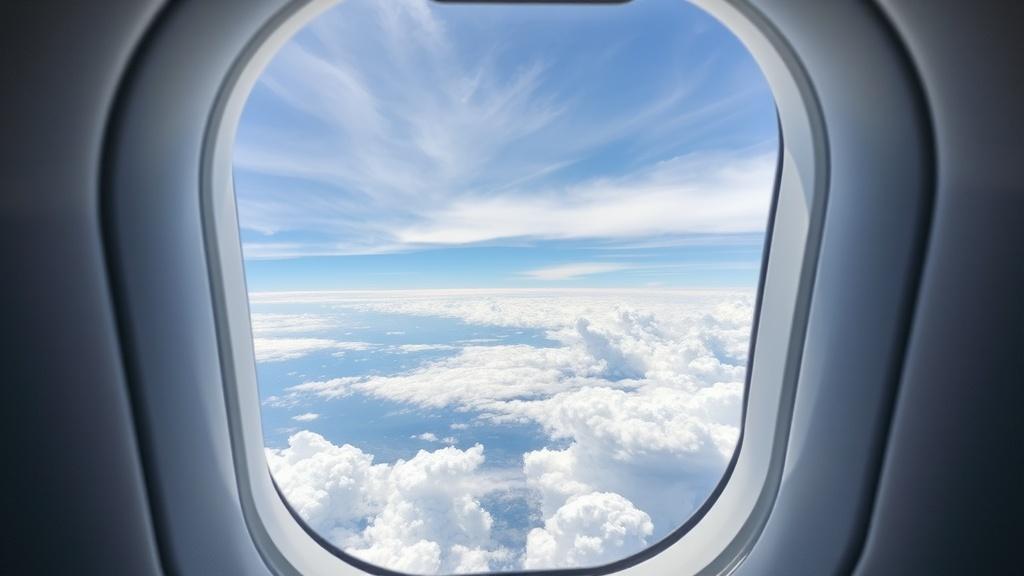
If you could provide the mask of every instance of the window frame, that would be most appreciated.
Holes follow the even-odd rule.
[[[826,139],[817,99],[796,56],[765,19],[747,5],[721,0],[694,0],[695,4],[717,18],[741,40],[761,67],[776,100],[780,132],[779,162],[752,335],[740,439],[726,473],[712,496],[692,518],[666,538],[628,558],[597,568],[531,571],[551,575],[618,573],[632,575],[728,572],[746,556],[766,522],[780,484],[818,254],[828,176]],[[279,494],[266,464],[250,320],[232,176],[232,152],[237,125],[250,91],[269,61],[292,35],[339,0],[312,0],[289,4],[264,26],[235,62],[209,120],[202,158],[201,196],[203,223],[233,455],[243,515],[259,552],[275,572],[282,574],[397,574],[339,552],[306,527]]]

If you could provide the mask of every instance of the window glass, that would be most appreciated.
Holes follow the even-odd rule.
[[[386,568],[416,574],[477,572],[595,566],[626,558],[672,534],[706,500],[722,476],[737,443],[753,312],[778,148],[775,108],[768,87],[749,53],[719,22],[685,1],[639,0],[620,5],[439,4],[422,0],[346,0],[307,25],[276,54],[250,95],[238,129],[233,162],[269,467],[283,495],[306,524],[343,552]]]

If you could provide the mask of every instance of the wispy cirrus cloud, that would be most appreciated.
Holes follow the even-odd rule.
[[[397,233],[398,241],[416,244],[462,244],[523,237],[553,239],[634,239],[660,235],[754,233],[764,231],[775,166],[774,153],[748,157],[722,157],[701,153],[663,161],[643,171],[617,178],[599,178],[558,190],[539,191],[531,195],[499,194],[456,201],[440,210],[423,214],[420,223]]]
[[[522,275],[539,280],[563,280],[604,273],[619,271],[631,268],[631,265],[625,264],[602,262],[580,262],[540,268],[524,271]]]
[[[485,28],[484,35],[466,36],[468,18],[421,0],[386,2],[348,2],[336,7],[279,52],[256,88],[254,110],[243,117],[235,154],[240,222],[247,231],[246,258],[257,259],[389,253],[432,247],[537,239],[637,240],[652,235],[759,232],[763,229],[774,168],[774,136],[760,137],[759,146],[694,146],[719,124],[738,125],[734,117],[765,95],[745,85],[722,90],[717,79],[724,63],[714,52],[692,57],[687,75],[648,73],[642,80],[643,91],[625,90],[622,103],[593,96],[617,75],[619,52],[627,52],[634,39],[621,38],[586,58],[571,52],[514,47],[506,27]],[[631,161],[596,164],[591,159],[625,147]]]

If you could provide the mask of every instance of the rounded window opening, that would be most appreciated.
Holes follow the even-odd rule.
[[[281,493],[303,523],[345,558],[353,557],[391,571],[416,574],[519,571],[602,566],[634,556],[676,534],[714,492],[738,443],[753,319],[779,147],[774,101],[762,73],[738,39],[711,16],[683,0],[636,0],[623,4],[454,4],[418,0],[346,0],[329,9],[290,39],[269,63],[246,102],[234,143],[233,172],[252,321],[267,460]]]

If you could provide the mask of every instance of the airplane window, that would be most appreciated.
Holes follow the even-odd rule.
[[[416,574],[488,572],[599,566],[635,555],[676,531],[710,495],[726,469],[738,440],[748,351],[779,144],[774,101],[760,71],[742,44],[713,17],[683,1],[638,0],[616,5],[441,4],[427,1],[348,0],[331,8],[298,32],[273,58],[249,97],[237,132],[233,165],[269,468],[282,494],[305,524],[345,555],[392,570]]]

